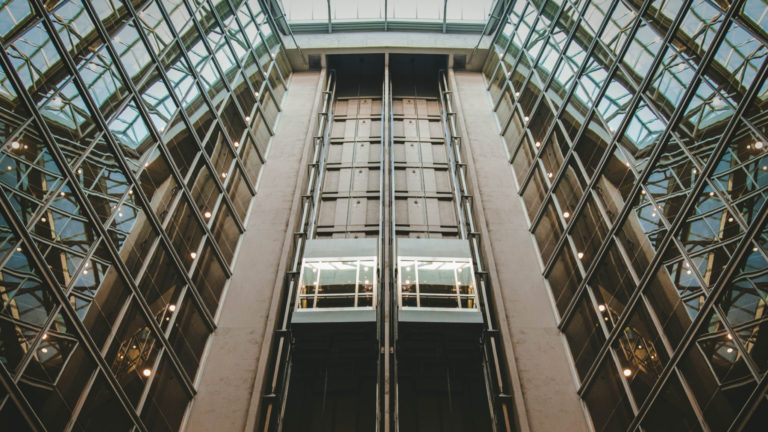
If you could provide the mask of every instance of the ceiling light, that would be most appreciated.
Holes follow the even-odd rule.
[[[578,252],[577,255],[578,259],[582,259],[584,255],[583,252]]]
[[[598,305],[598,308],[600,312],[604,312],[606,310],[606,306],[602,304]]]
[[[204,217],[207,219],[211,218],[212,214],[210,211],[207,211],[204,213]]]
[[[632,370],[628,368],[625,368],[623,371],[623,375],[626,377],[628,377],[632,375]]]
[[[20,148],[21,146],[19,142],[17,141],[13,141],[11,144],[11,148],[15,150]]]
[[[143,369],[142,373],[144,377],[150,377],[152,372],[151,369],[147,368]]]
[[[197,257],[197,253],[195,252],[191,252],[190,255],[191,258],[194,259]]]
[[[567,219],[570,217],[570,213],[566,211],[567,212],[563,212],[563,216],[566,220]]]
[[[761,141],[756,141],[754,145],[755,148],[758,149],[762,149],[764,147],[764,143]]]
[[[173,312],[174,311],[176,310],[176,305],[172,304],[171,303],[168,307],[169,311]]]

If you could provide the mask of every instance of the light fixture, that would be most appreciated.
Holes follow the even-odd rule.
[[[254,94],[254,95],[257,99],[259,96],[259,91],[255,91]]]
[[[152,372],[151,369],[147,368],[143,369],[142,373],[144,377],[150,377]]]
[[[44,333],[42,337],[42,340],[46,340],[48,337],[47,333]]]
[[[729,347],[726,350],[727,353],[732,353],[734,351],[733,348]]]
[[[727,339],[732,340],[733,338],[731,334],[729,332],[727,335]]]
[[[210,211],[206,211],[205,213],[204,211],[204,217],[207,219],[211,218],[212,214]]]
[[[16,248],[17,252],[22,252],[22,248],[20,247],[18,247]]]
[[[66,194],[63,190],[61,193],[60,191],[60,196],[62,196],[62,197],[66,196]]]
[[[755,148],[758,149],[762,149],[764,147],[764,143],[761,141],[756,141],[754,145]]]
[[[171,303],[168,307],[169,311],[174,312],[176,309],[176,305],[172,304]]]
[[[246,122],[250,122],[250,118],[251,120],[250,116],[246,116],[245,119]]]
[[[237,141],[236,140],[233,144],[235,148],[238,148],[239,146],[239,142]]]
[[[12,166],[8,165],[10,166],[7,166],[8,171],[12,171]]]
[[[632,375],[632,370],[628,368],[625,368],[623,371],[623,375],[626,377],[628,377]]]
[[[197,257],[197,253],[195,252],[191,252],[190,255],[191,258],[194,259]]]
[[[578,259],[582,259],[584,255],[583,252],[578,252],[577,255]]]
[[[606,306],[602,304],[600,304],[599,306],[598,304],[598,309],[600,312],[604,312],[606,310]]]
[[[77,174],[82,174],[82,172],[83,172],[81,168],[80,168],[77,170]]]
[[[149,163],[147,162],[145,162],[144,166],[145,168],[149,166]]]
[[[525,123],[529,122],[529,117],[527,116],[524,117],[524,121]]]
[[[88,274],[88,270],[86,269],[84,269],[83,272],[84,275],[87,275]]]
[[[734,221],[733,217],[729,217],[728,220],[728,222],[732,222]]]
[[[709,191],[709,196],[712,197],[716,194],[712,191],[710,193]]]
[[[129,195],[133,195],[133,191],[131,190],[129,190],[128,193]]]
[[[570,213],[566,211],[567,212],[563,212],[563,216],[566,220],[567,219],[570,217]]]
[[[221,175],[222,178],[226,178],[227,177],[227,173],[226,172],[222,172]]]
[[[15,150],[19,149],[21,146],[19,142],[17,141],[13,141],[11,144],[11,148]]]
[[[759,251],[758,250],[758,249],[757,247],[753,247],[752,251],[755,252]],[[20,251],[20,247],[18,250]]]
[[[541,142],[540,141],[536,141],[535,143],[535,147],[538,148],[541,146]]]
[[[41,352],[45,354],[46,352],[47,354],[48,350],[47,348],[43,348],[42,347]]]
[[[553,177],[553,173],[549,172],[547,173],[547,177],[551,179]]]
[[[646,191],[645,190],[641,190],[641,195],[646,195]]]
[[[520,92],[515,92],[515,97],[518,98],[519,98],[520,94]]]
[[[45,223],[46,221],[47,223],[47,219],[46,217],[42,217],[41,220],[41,222]]]

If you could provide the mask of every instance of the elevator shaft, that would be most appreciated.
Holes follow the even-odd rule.
[[[302,209],[302,216],[294,244],[293,265],[287,276],[279,329],[273,342],[271,380],[265,384],[260,431],[397,431],[456,432],[468,430],[509,431],[511,422],[499,412],[506,412],[506,403],[500,399],[505,387],[493,331],[493,323],[466,184],[445,72],[444,56],[386,56],[365,55],[329,57],[329,69]]]

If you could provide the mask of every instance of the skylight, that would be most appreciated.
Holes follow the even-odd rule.
[[[331,24],[342,23],[364,23],[403,22],[441,24],[453,23],[472,24],[484,26],[497,0],[281,0],[282,6],[289,24],[295,29],[295,25],[325,23]]]

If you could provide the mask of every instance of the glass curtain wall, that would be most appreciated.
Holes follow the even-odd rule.
[[[768,83],[766,77],[768,46],[768,4],[763,0],[710,1],[706,0],[517,0],[497,33],[484,69],[490,96],[506,146],[561,329],[567,339],[583,399],[596,431],[641,430],[763,430],[768,414],[768,342],[766,309],[768,265],[768,234],[765,199],[768,194]]]
[[[191,398],[200,361],[229,276],[285,90],[285,80],[291,72],[278,36],[256,0],[58,1],[12,0],[0,2],[0,281],[0,422],[4,430],[80,430],[177,430]]]

